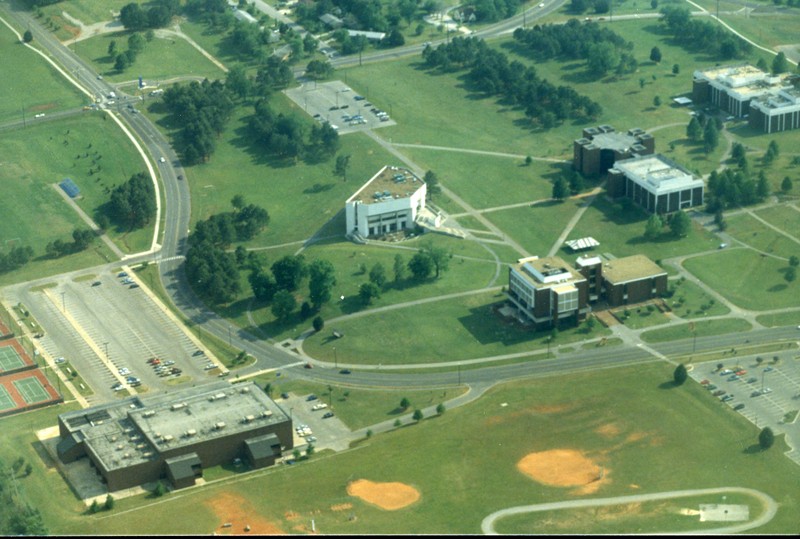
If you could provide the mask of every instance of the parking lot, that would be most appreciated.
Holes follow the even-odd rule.
[[[789,422],[785,421],[786,414],[800,409],[800,353],[795,350],[770,354],[756,356],[732,357],[724,360],[696,365],[690,374],[692,378],[706,388],[710,397],[719,399],[733,410],[745,417],[759,428],[770,427],[776,434],[785,433],[787,442],[793,449],[789,456],[800,464],[800,429],[796,418]],[[716,369],[718,362],[724,366],[721,370]]]
[[[219,370],[204,369],[210,360],[189,334],[157,305],[134,276],[124,276],[117,273],[108,273],[84,279],[65,279],[52,286],[40,290],[18,289],[11,292],[17,295],[9,298],[15,302],[22,302],[43,328],[43,336],[37,339],[37,346],[54,358],[61,358],[80,373],[85,382],[96,394],[89,399],[92,403],[108,401],[118,390],[130,388],[132,377],[141,380],[140,389],[160,390],[180,382],[196,383],[215,380]],[[170,367],[181,371],[165,374],[156,372],[155,367],[146,361],[153,357],[174,362]]]
[[[369,95],[359,93],[340,81],[332,81],[323,83],[307,82],[299,87],[285,90],[286,95],[307,113],[311,117],[320,122],[328,121],[341,135],[348,133],[396,125],[391,116],[391,111],[383,110],[371,101]]]
[[[331,449],[338,451],[348,449],[351,439],[351,432],[339,419],[335,414],[331,417],[323,417],[332,410],[326,396],[319,396],[315,399],[309,400],[310,395],[296,395],[288,392],[288,399],[277,395],[273,397],[278,405],[292,418],[295,429],[294,438],[294,446],[302,451],[309,441],[318,449]],[[297,429],[302,426],[307,426],[307,435]],[[312,409],[321,404],[326,405],[315,410]]]

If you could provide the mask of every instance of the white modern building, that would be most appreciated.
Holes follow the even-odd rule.
[[[669,213],[703,204],[704,190],[703,179],[694,177],[689,171],[660,154],[637,157],[616,162],[609,171],[608,192],[615,197],[624,196],[631,199],[649,212],[662,214]]]
[[[791,86],[789,74],[772,75],[750,65],[745,64],[730,66],[719,66],[705,70],[698,70],[694,72],[693,85],[693,101],[698,104],[709,102],[736,117],[742,117],[749,114],[751,100],[766,95],[775,93],[780,90]]]
[[[793,87],[782,89],[776,93],[758,98],[751,101],[749,123],[751,127],[770,133],[800,128],[800,89]]]
[[[425,208],[427,189],[425,182],[409,170],[393,166],[385,166],[346,201],[346,235],[365,238],[378,236],[415,228],[415,221],[419,212]]]

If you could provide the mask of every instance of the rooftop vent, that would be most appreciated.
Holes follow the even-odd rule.
[[[184,402],[185,403],[179,403],[173,404],[171,408],[173,411],[181,409],[187,406],[188,405]]]
[[[243,387],[240,391],[240,393],[248,393],[250,392],[250,388],[248,387]]]
[[[225,428],[226,425],[225,422],[220,421],[220,422],[215,423],[214,427],[216,430],[220,430],[224,428]]]
[[[262,417],[271,417],[273,414],[274,413],[270,410],[265,410],[261,412]]]
[[[185,436],[187,437],[191,437],[196,435],[197,433],[198,432],[194,429],[190,429],[185,432]]]
[[[169,442],[175,439],[174,438],[172,435],[166,434],[168,435],[164,435],[162,439],[164,443],[165,442]]]
[[[243,418],[243,422],[246,423],[247,423],[251,422],[255,420],[255,416],[251,415],[248,415]]]
[[[153,410],[149,410],[142,413],[143,417],[150,417],[154,416],[156,412]]]

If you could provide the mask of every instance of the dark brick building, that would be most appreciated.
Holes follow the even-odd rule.
[[[575,140],[573,144],[573,167],[585,176],[594,176],[603,174],[611,168],[616,161],[633,157],[652,154],[655,150],[655,140],[653,136],[638,128],[629,129],[627,133],[617,132],[609,124],[584,129],[582,138]]]

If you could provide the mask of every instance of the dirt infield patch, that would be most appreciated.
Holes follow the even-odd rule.
[[[242,496],[225,492],[206,503],[214,512],[219,519],[219,523],[213,532],[217,534],[234,534],[238,535],[246,533],[257,535],[268,535],[287,534],[282,529],[258,515],[250,503]]]
[[[599,427],[593,431],[603,436],[609,438],[616,436],[620,433],[619,427],[612,423],[608,423]]]
[[[546,451],[528,454],[517,463],[518,470],[536,481],[549,486],[566,487],[580,487],[579,494],[585,494],[596,492],[606,475],[605,469],[598,465],[579,451],[571,449],[555,449]]]
[[[369,503],[386,510],[395,510],[403,508],[417,501],[420,497],[419,491],[412,487],[403,483],[397,482],[374,482],[362,479],[350,483],[347,487],[347,491],[348,495],[357,497]]]

